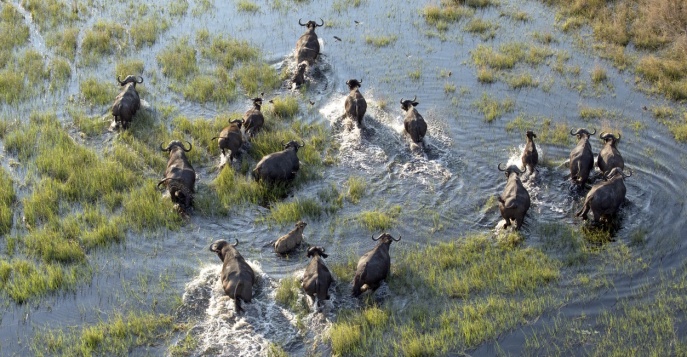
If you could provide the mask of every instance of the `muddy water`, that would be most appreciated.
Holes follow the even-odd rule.
[[[632,254],[649,262],[648,277],[677,266],[685,257],[682,241],[686,216],[683,194],[687,178],[685,149],[641,107],[671,104],[635,91],[633,75],[616,69],[554,27],[553,11],[531,1],[504,0],[499,7],[478,11],[475,16],[499,24],[494,39],[485,41],[462,30],[465,21],[453,26],[441,38],[425,35],[435,30],[425,24],[418,1],[363,1],[359,7],[343,6],[344,1],[283,2],[279,10],[260,0],[258,13],[237,12],[233,2],[215,1],[212,10],[193,14],[200,2],[190,1],[189,13],[173,23],[154,45],[130,56],[145,60],[145,75],[156,79],[145,83],[147,111],[159,105],[175,105],[188,117],[212,117],[221,112],[246,110],[246,104],[197,105],[169,92],[167,81],[161,73],[154,56],[171,42],[202,29],[229,35],[260,47],[273,66],[294,69],[293,48],[302,31],[297,19],[324,19],[327,25],[318,29],[324,54],[310,75],[310,88],[302,94],[294,93],[302,102],[300,120],[325,124],[340,145],[337,164],[325,170],[323,178],[296,191],[293,197],[315,197],[318,190],[359,175],[367,181],[367,193],[358,205],[347,204],[334,215],[307,222],[306,242],[326,246],[330,262],[344,260],[348,254],[358,255],[370,248],[370,233],[353,220],[360,211],[403,207],[391,234],[404,236],[394,249],[449,240],[470,232],[496,232],[503,223],[496,210],[482,210],[487,198],[501,192],[506,180],[496,168],[499,162],[518,164],[525,132],[506,131],[506,124],[520,114],[532,119],[546,117],[569,126],[601,129],[603,125],[623,132],[619,147],[634,175],[626,180],[627,195],[615,244],[628,243],[636,232],[647,231],[646,244],[632,248]],[[348,297],[334,294],[323,314],[311,313],[300,323],[294,314],[274,302],[279,279],[302,273],[306,257],[278,258],[264,245],[292,228],[255,223],[266,210],[256,205],[218,220],[195,215],[179,233],[167,232],[138,236],[130,235],[125,244],[95,254],[92,283],[66,295],[48,297],[35,306],[4,306],[0,326],[0,344],[3,355],[26,355],[33,335],[46,328],[75,327],[94,323],[126,308],[154,307],[162,299],[180,295],[183,302],[178,317],[191,322],[199,342],[196,354],[265,356],[269,343],[277,343],[294,356],[322,350],[319,342],[339,308],[353,304]],[[580,76],[561,75],[548,65],[517,67],[514,72],[527,71],[540,83],[539,87],[512,90],[502,80],[493,84],[478,83],[470,52],[479,44],[494,46],[515,41],[534,43],[533,32],[552,32],[557,40],[548,47],[571,55],[565,65],[581,67]],[[526,182],[533,203],[523,229],[527,244],[542,245],[541,226],[552,223],[581,225],[574,217],[582,196],[569,190],[565,161],[574,142],[566,146],[539,144],[540,160],[550,162]],[[240,238],[240,250],[260,276],[255,302],[246,305],[247,314],[237,316],[217,281],[221,263],[207,248],[217,238]],[[39,107],[53,107],[61,114],[59,103],[78,93],[79,81],[91,76],[110,83],[115,59],[105,60],[95,68],[81,66],[77,57],[68,88],[13,107],[2,107],[4,115],[24,114]],[[574,316],[584,313],[592,316],[620,299],[631,298],[638,283],[618,271],[607,273],[617,289],[592,301],[571,302],[564,313]],[[413,153],[403,131],[399,99],[416,97],[429,129],[424,153]],[[364,79],[361,91],[369,103],[364,128],[348,130],[342,116],[347,80],[351,78]],[[500,100],[511,98],[516,109],[489,124],[472,104],[484,95]],[[581,107],[603,108],[616,115],[608,119],[584,121],[577,116]],[[514,331],[499,347],[516,355],[521,348],[522,336]],[[596,88],[589,78],[594,65],[607,69],[608,83]],[[389,46],[378,48],[365,43],[365,37],[396,36]],[[116,11],[103,1],[85,26],[99,17],[112,16]],[[518,10],[528,13],[530,20],[522,23],[501,14]],[[32,26],[32,41],[50,57],[38,30]],[[200,169],[202,182],[213,180],[208,167]],[[146,352],[163,355],[169,346],[158,346]],[[602,148],[597,135],[591,141],[595,154]],[[486,345],[475,354],[492,355],[492,346]],[[91,114],[106,114],[108,107],[90,108]],[[634,121],[643,124],[646,129],[632,130]],[[289,93],[286,88],[267,97]],[[455,91],[445,91],[446,84],[457,87]],[[581,90],[570,83],[585,83]],[[408,74],[418,71],[419,79]]]

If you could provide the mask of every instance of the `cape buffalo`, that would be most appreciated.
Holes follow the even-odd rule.
[[[116,97],[112,107],[112,114],[114,117],[115,124],[119,124],[125,129],[129,127],[133,117],[140,107],[140,98],[138,93],[135,88],[137,83],[139,84],[143,82],[143,78],[139,76],[138,79],[132,75],[128,75],[123,82],[117,76],[117,80],[123,88],[121,92]]]
[[[610,133],[604,133],[602,132],[599,137],[606,142],[600,152],[597,159],[597,164],[599,168],[604,175],[608,174],[609,171],[615,167],[622,169],[624,169],[624,160],[617,148],[617,144],[621,137],[619,133],[617,137]]]
[[[533,138],[536,138],[536,134],[531,130],[527,130],[526,134],[527,140],[525,147],[523,151],[521,159],[522,159],[523,168],[531,173],[533,173],[536,168],[538,161],[538,153]]]
[[[501,215],[505,220],[504,229],[511,225],[511,220],[515,220],[516,223],[515,230],[519,230],[523,224],[524,218],[530,206],[530,196],[520,180],[519,175],[523,173],[514,164],[505,169],[501,169],[501,163],[499,163],[498,168],[500,171],[504,171],[507,178],[507,182],[502,194],[498,198]]]
[[[588,138],[596,133],[596,128],[593,133],[589,133],[586,129],[581,128],[574,132],[571,130],[570,134],[574,136],[576,135],[578,139],[578,143],[575,148],[571,151],[569,163],[571,178],[574,183],[581,186],[585,184],[593,168],[594,158]]]
[[[389,248],[392,241],[400,241],[401,237],[396,239],[387,233],[383,233],[376,240],[373,236],[372,241],[379,241],[376,246],[361,257],[358,262],[352,290],[352,296],[357,297],[366,291],[371,289],[374,292],[380,285],[382,280],[386,279],[390,270],[390,261]]]
[[[226,153],[225,150],[230,150],[230,154],[229,161],[232,162],[238,155],[239,150],[243,144],[243,136],[241,132],[241,127],[244,122],[243,120],[235,119],[237,120],[229,121],[230,125],[224,128],[221,132],[219,137],[213,137],[212,140],[218,139],[218,145],[222,152],[222,155],[226,157]]]
[[[252,299],[252,290],[255,283],[255,273],[235,247],[238,243],[238,239],[233,245],[224,240],[217,240],[211,244],[210,251],[216,252],[223,264],[221,275],[222,286],[225,292],[230,298],[234,299],[235,309],[237,313],[244,311],[241,307],[241,299],[245,302],[250,303]]]
[[[286,234],[277,239],[274,245],[275,252],[279,254],[284,254],[290,251],[302,243],[303,239],[303,233],[304,229],[307,225],[307,223],[300,221],[296,223],[295,228]]]
[[[189,149],[185,149],[181,141],[175,140],[170,142],[168,146],[164,148],[160,145],[160,150],[169,152],[169,158],[165,174],[165,178],[158,182],[158,187],[164,183],[169,191],[173,202],[180,205],[185,209],[191,207],[193,196],[196,176],[195,171],[184,153],[189,151],[193,148],[189,141]]]
[[[303,62],[298,64],[296,73],[293,77],[291,81],[294,86],[295,84],[295,88],[299,88],[301,85],[305,83],[305,71],[307,67],[307,62]]]
[[[307,256],[311,259],[305,270],[301,285],[306,294],[313,298],[317,297],[317,305],[321,306],[323,300],[328,300],[330,297],[328,293],[329,287],[334,281],[330,272],[322,259],[329,257],[325,252],[325,248],[314,246],[308,249]]]
[[[405,111],[404,124],[405,131],[411,138],[414,143],[422,146],[422,143],[427,131],[427,125],[424,119],[414,107],[420,103],[416,102],[416,97],[412,100],[405,100],[401,99],[400,103],[403,111]]]
[[[586,196],[582,209],[576,213],[576,216],[581,216],[583,220],[587,220],[587,214],[591,208],[593,216],[593,222],[597,224],[602,217],[606,219],[616,214],[620,206],[625,201],[626,189],[624,183],[624,179],[631,176],[623,173],[622,169],[618,167],[613,167],[607,175],[607,180],[593,186]]]
[[[362,121],[367,107],[366,101],[360,92],[358,88],[361,86],[362,82],[355,79],[351,79],[346,82],[350,92],[345,102],[345,110],[346,116],[357,123],[358,127],[363,127]]]
[[[299,145],[296,141],[290,141],[286,144],[282,143],[284,150],[266,155],[259,161],[252,173],[255,180],[273,183],[281,181],[289,181],[295,178],[300,166],[297,154],[298,149],[304,146],[304,143]]]
[[[262,96],[265,94],[261,92],[261,96],[252,99],[253,103],[253,108],[249,109],[243,116],[244,122],[245,133],[251,138],[261,130],[264,124],[264,117],[261,111],[261,107],[263,100]]]
[[[321,18],[321,24],[318,24],[314,21],[309,21],[306,23],[302,23],[301,19],[299,19],[299,25],[307,27],[306,31],[298,40],[296,45],[297,59],[297,64],[306,61],[310,66],[317,58],[320,51],[320,47],[317,34],[315,32],[315,27],[320,27],[324,25],[324,22]]]

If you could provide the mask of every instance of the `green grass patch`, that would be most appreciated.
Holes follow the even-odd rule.
[[[451,4],[443,1],[441,5],[430,4],[423,6],[422,13],[426,22],[431,25],[438,27],[442,27],[450,23],[458,22],[460,19],[472,17],[476,13],[474,9],[456,4]]]
[[[354,176],[349,178],[345,184],[346,190],[346,199],[350,202],[356,204],[360,201],[361,198],[365,195],[367,187],[367,182],[363,178]]]
[[[597,120],[607,118],[611,116],[607,110],[603,108],[595,108],[583,106],[579,111],[579,117],[586,121],[593,120]]]
[[[596,65],[593,69],[591,73],[591,79],[593,83],[598,84],[604,82],[609,78],[605,69],[598,65]]]
[[[0,260],[0,290],[4,291],[11,300],[18,304],[24,303],[35,297],[44,295],[59,290],[71,289],[75,287],[77,282],[81,280],[83,275],[88,275],[88,273],[76,267],[65,267],[59,264],[42,264],[38,265],[30,260],[16,258],[9,261]]]
[[[273,67],[266,63],[259,62],[259,63],[252,62],[242,66],[235,71],[236,80],[247,95],[251,97],[257,96],[263,92],[268,92],[276,89],[280,87],[282,82],[278,73]]]
[[[237,87],[236,83],[226,71],[224,68],[217,68],[215,74],[211,75],[199,75],[190,80],[183,89],[183,94],[186,99],[202,103],[213,102],[218,103],[222,102],[233,101],[237,96]]]
[[[497,24],[484,20],[480,18],[474,18],[465,25],[464,30],[468,32],[476,34],[480,34],[484,40],[489,39],[495,37],[495,33],[498,28]]]
[[[277,303],[297,313],[302,314],[306,313],[309,311],[304,299],[299,299],[299,293],[301,290],[301,285],[299,279],[292,277],[288,277],[280,280],[278,288],[276,289],[275,300]]]
[[[71,67],[68,61],[64,59],[59,57],[54,57],[49,65],[50,77],[50,88],[53,90],[64,90],[66,84],[71,76]]]
[[[159,344],[160,339],[170,338],[175,329],[173,317],[168,315],[145,312],[137,313],[133,312],[125,315],[117,313],[108,320],[77,329],[48,330],[37,333],[31,346],[31,350],[37,355],[89,356],[94,355],[128,355],[135,347],[154,346]]]
[[[371,36],[369,35],[365,37],[365,42],[368,44],[378,48],[382,47],[386,47],[391,45],[396,42],[398,36],[394,35],[385,35]]]
[[[364,211],[359,214],[358,219],[361,226],[372,232],[386,231],[393,227],[401,213],[402,207],[397,205],[392,207],[385,211]]]
[[[13,4],[3,3],[2,9],[0,12],[0,36],[0,48],[3,54],[6,52],[11,54],[11,50],[26,43],[29,38],[29,28],[24,22],[23,15],[17,10]],[[0,65],[5,65],[2,61]]]
[[[260,53],[258,49],[246,41],[238,40],[233,38],[220,36],[212,37],[201,32],[197,36],[197,41],[201,46],[201,54],[205,57],[223,66],[228,70],[232,69],[237,63],[254,61],[259,57]]]
[[[548,286],[560,278],[560,263],[549,258],[540,250],[497,243],[485,235],[472,235],[457,240],[432,246],[401,249],[402,242],[392,248],[392,268],[387,281],[393,293],[380,304],[372,304],[361,309],[340,311],[329,333],[333,354],[353,356],[382,356],[393,355],[416,356],[450,355],[463,353],[521,325],[545,311],[554,307],[559,300],[547,292]],[[404,309],[400,310],[392,308],[402,301]],[[433,264],[425,264],[427,257],[432,257]],[[339,277],[340,282],[347,282]]]
[[[52,29],[66,23],[70,24],[78,20],[78,12],[85,9],[79,9],[79,5],[76,3],[70,3],[58,0],[22,0],[21,2],[24,9],[30,12],[33,20],[41,29],[47,32]]]
[[[521,73],[519,74],[507,76],[506,81],[509,86],[513,89],[518,89],[526,87],[537,87],[539,83],[528,73]]]
[[[131,75],[141,76],[145,68],[143,60],[137,59],[129,58],[117,61],[114,74],[115,78],[118,76],[123,80],[126,76]],[[140,91],[140,86],[137,86],[137,91],[141,92]]]
[[[80,82],[80,91],[86,101],[94,105],[104,105],[113,102],[117,94],[116,88],[112,83],[102,82],[93,77],[90,77]]]
[[[150,46],[154,45],[161,34],[169,28],[170,22],[166,19],[159,16],[147,17],[137,18],[131,25],[130,35],[135,48],[140,49],[146,46]]]
[[[259,11],[260,9],[259,5],[249,0],[238,0],[236,5],[238,10],[240,11],[247,12],[252,12],[254,13]]]
[[[158,53],[157,60],[161,68],[163,74],[178,81],[182,81],[199,71],[197,61],[195,48],[190,44],[188,38],[183,38],[172,43]]]
[[[271,116],[281,119],[288,119],[292,118],[297,114],[299,110],[299,106],[298,102],[296,98],[291,96],[287,96],[283,97],[277,97],[271,101],[271,105],[265,106],[267,107],[263,110],[268,117]]]
[[[477,78],[479,82],[484,83],[494,83],[496,80],[496,73],[488,67],[482,67],[477,70]]]
[[[0,236],[4,236],[9,233],[13,223],[13,214],[14,212],[13,205],[16,199],[16,194],[14,188],[14,182],[11,176],[4,168],[0,167]]]
[[[471,104],[476,108],[484,115],[485,121],[491,122],[502,116],[503,114],[511,112],[514,110],[515,103],[513,99],[507,98],[502,101],[490,98],[487,93],[483,93],[482,97]]]
[[[551,118],[545,117],[530,117],[520,113],[518,116],[506,124],[505,131],[516,131],[521,133],[534,128],[537,128],[537,138],[540,143],[551,144],[561,146],[567,146],[572,143],[573,136],[569,135],[570,128],[568,123],[564,122],[555,121]]]
[[[27,97],[27,93],[25,90],[25,83],[23,74],[18,72],[14,69],[5,69],[0,71],[0,101],[9,104],[13,104]]]
[[[46,37],[46,43],[49,47],[53,48],[56,53],[72,61],[75,60],[78,43],[79,28],[75,27],[67,27],[60,31],[50,32]]]
[[[98,20],[91,29],[85,30],[82,42],[82,59],[85,64],[96,64],[105,56],[114,54],[115,52],[119,52],[127,48],[128,37],[124,26],[116,22],[112,22],[103,20]]]
[[[324,212],[325,207],[322,206],[317,200],[308,198],[296,199],[294,201],[286,202],[276,202],[270,209],[270,211],[266,219],[277,223],[278,224],[286,224],[296,222],[307,218],[312,219],[318,219]]]

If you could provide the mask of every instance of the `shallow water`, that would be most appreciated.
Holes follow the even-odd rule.
[[[588,50],[575,46],[573,38],[555,29],[553,11],[534,1],[507,0],[498,7],[477,11],[476,16],[498,23],[495,39],[485,41],[462,30],[464,22],[451,26],[443,39],[424,35],[433,29],[424,23],[417,1],[363,1],[359,7],[348,6],[338,13],[333,8],[342,1],[283,2],[284,8],[278,10],[261,1],[258,13],[237,12],[233,2],[215,1],[212,10],[195,16],[191,12],[200,3],[191,1],[188,15],[173,23],[153,46],[129,55],[144,60],[146,66],[145,99],[149,111],[161,105],[176,105],[183,116],[209,118],[226,111],[244,111],[248,104],[239,100],[228,105],[198,105],[170,92],[154,57],[171,42],[202,29],[227,34],[260,47],[273,66],[294,69],[293,47],[302,30],[297,19],[323,18],[327,25],[316,30],[321,38],[323,55],[310,75],[310,87],[302,94],[292,93],[313,105],[299,114],[301,121],[325,124],[340,145],[337,164],[326,169],[323,179],[301,187],[292,197],[313,197],[320,189],[358,175],[367,181],[367,193],[358,205],[347,204],[334,215],[307,222],[305,241],[327,247],[329,262],[345,260],[347,254],[360,255],[371,247],[370,233],[352,220],[359,211],[402,207],[401,216],[389,233],[404,237],[393,249],[454,239],[470,231],[496,232],[503,223],[496,209],[482,210],[488,198],[501,192],[506,180],[497,167],[499,162],[517,164],[526,137],[523,132],[505,130],[506,124],[520,114],[566,123],[570,128],[607,126],[623,131],[619,149],[634,175],[626,180],[627,198],[613,244],[628,243],[639,229],[647,232],[645,245],[634,247],[632,253],[651,263],[644,276],[652,277],[665,269],[678,268],[685,256],[682,240],[686,215],[683,194],[687,179],[685,145],[676,142],[665,126],[658,124],[642,106],[673,105],[635,90],[633,74],[617,70]],[[290,230],[293,226],[269,226],[256,221],[266,210],[256,205],[217,220],[193,214],[181,232],[166,232],[145,237],[130,235],[124,245],[109,248],[93,255],[94,276],[90,285],[78,287],[75,293],[46,297],[39,305],[4,306],[0,323],[0,343],[2,355],[26,355],[33,335],[46,328],[82,326],[106,319],[123,306],[147,306],[163,291],[183,298],[180,316],[193,322],[200,343],[194,354],[264,356],[270,342],[279,344],[292,355],[306,355],[314,351],[339,308],[355,304],[346,296],[333,295],[323,314],[311,312],[304,323],[308,330],[299,332],[294,314],[275,303],[274,296],[279,279],[301,273],[307,261],[304,253],[284,259],[276,256],[266,244]],[[493,46],[514,41],[533,43],[532,32],[552,32],[559,41],[548,46],[571,55],[565,65],[581,67],[580,76],[561,75],[550,68],[555,58],[533,68],[522,64],[512,72],[530,72],[541,84],[536,88],[510,89],[506,83],[483,84],[477,81],[470,53],[478,44]],[[541,160],[550,162],[525,182],[533,201],[523,229],[527,244],[540,245],[543,241],[539,228],[548,223],[583,224],[574,217],[583,197],[568,190],[566,161],[574,141],[568,147],[537,143]],[[240,251],[261,275],[256,301],[245,306],[247,314],[235,316],[232,302],[223,294],[218,278],[222,263],[207,249],[214,239],[241,239]],[[69,120],[58,104],[79,93],[79,81],[91,76],[110,83],[114,57],[93,68],[74,63],[73,76],[67,88],[12,107],[3,105],[2,115],[27,117],[36,108],[55,107],[62,120]],[[570,302],[562,313],[594,315],[619,300],[632,298],[641,280],[615,271],[607,272],[616,289],[591,301]],[[414,153],[403,130],[399,99],[416,97],[429,128],[425,152]],[[363,78],[361,90],[368,103],[364,129],[350,128],[342,116],[348,78]],[[513,98],[515,110],[488,124],[472,104],[484,94],[497,99]],[[585,121],[578,117],[580,107],[603,108],[618,115],[614,118]],[[118,12],[106,1],[95,2],[93,17],[81,23],[84,27]],[[522,347],[520,331],[503,336],[499,347],[516,355]],[[588,76],[595,64],[607,70],[609,81],[596,89]],[[378,48],[365,43],[365,36],[397,36],[390,46]],[[500,16],[500,10],[526,11],[532,20],[523,22]],[[31,41],[39,51],[52,55],[34,26]],[[210,167],[195,167],[206,184],[215,176]],[[472,355],[492,355],[494,347],[487,343]],[[107,106],[90,108],[90,115],[109,115]],[[595,154],[602,148],[597,135],[590,140]],[[168,345],[147,350],[152,354],[164,354]],[[636,132],[630,126],[634,120],[647,128]],[[573,89],[570,81],[586,83],[582,90]],[[17,178],[24,174],[2,163]],[[411,79],[408,72],[420,71],[419,79]],[[457,87],[453,93],[444,91],[447,84]],[[266,96],[285,95],[287,89]],[[441,71],[451,71],[451,76],[441,77]],[[170,281],[159,283],[161,275]]]

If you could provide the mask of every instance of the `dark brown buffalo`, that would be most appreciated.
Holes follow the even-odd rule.
[[[301,286],[307,295],[314,299],[317,298],[317,306],[322,306],[324,300],[328,300],[330,297],[328,293],[329,287],[334,281],[330,272],[322,259],[329,257],[325,253],[325,249],[321,247],[316,246],[308,248],[307,257],[311,258],[305,270]]]
[[[229,122],[231,124],[224,128],[221,132],[219,137],[213,137],[212,140],[218,139],[218,145],[222,152],[222,155],[226,157],[226,150],[230,150],[229,162],[233,162],[234,159],[237,158],[239,150],[243,144],[243,135],[241,131],[241,127],[244,122],[245,121],[237,119]]]
[[[530,174],[534,172],[538,163],[538,153],[533,138],[536,138],[536,135],[533,131],[529,130],[526,133],[527,141],[521,157],[524,170],[529,170]]]
[[[505,219],[504,229],[511,225],[512,220],[516,221],[515,230],[519,230],[523,224],[524,218],[530,206],[530,195],[523,185],[519,177],[522,172],[514,164],[505,169],[501,169],[501,163],[499,163],[498,168],[500,171],[504,171],[507,178],[507,182],[502,193],[498,198],[501,216]]]
[[[619,133],[617,137],[610,133],[604,133],[602,132],[599,137],[606,142],[600,152],[597,159],[597,165],[604,175],[608,174],[615,166],[623,170],[624,168],[624,160],[617,148],[617,144],[621,137]]]
[[[345,110],[346,116],[357,123],[358,127],[363,127],[362,121],[366,111],[367,107],[366,101],[362,95],[359,91],[362,81],[358,81],[357,79],[351,79],[346,82],[350,92],[345,102]]]
[[[427,131],[427,125],[424,119],[415,108],[420,103],[416,102],[416,97],[412,100],[405,100],[401,99],[400,103],[403,111],[405,111],[404,126],[405,131],[411,138],[414,143],[423,146],[423,140]]]
[[[134,116],[140,107],[140,98],[138,93],[136,90],[136,84],[139,84],[143,82],[143,78],[139,76],[137,80],[136,76],[128,75],[123,82],[117,76],[117,80],[123,88],[121,92],[117,96],[112,106],[112,114],[114,117],[115,124],[121,125],[124,130],[128,128]]]
[[[211,244],[210,251],[216,252],[223,264],[221,275],[222,286],[225,292],[230,298],[234,299],[235,309],[236,313],[244,311],[241,307],[241,301],[249,303],[252,301],[252,292],[255,281],[255,273],[235,247],[238,243],[238,239],[233,245],[224,240],[217,240]]]
[[[299,160],[297,154],[298,149],[306,144],[299,144],[295,141],[291,141],[285,144],[282,142],[284,150],[266,155],[259,161],[252,173],[255,180],[272,183],[290,181],[294,179],[300,167]]]
[[[379,241],[376,246],[361,257],[358,262],[352,290],[352,296],[357,297],[367,290],[372,290],[373,292],[378,289],[382,281],[386,279],[390,270],[390,260],[389,249],[392,241],[400,241],[401,237],[396,239],[387,233],[383,233],[376,240],[373,236],[372,241]]]
[[[625,201],[626,189],[623,179],[632,176],[624,174],[621,168],[616,167],[611,169],[607,176],[607,180],[593,186],[586,196],[582,209],[576,213],[576,216],[580,216],[583,220],[587,219],[588,212],[591,210],[593,215],[593,222],[598,223],[601,218],[607,219],[615,215],[619,209],[620,205]]]
[[[243,117],[244,122],[243,124],[246,135],[251,138],[255,136],[262,128],[264,125],[264,117],[261,111],[261,107],[263,100],[262,96],[265,94],[261,92],[261,96],[252,99],[253,103],[253,107],[246,112]]]
[[[165,184],[170,193],[171,198],[173,202],[180,205],[185,209],[190,208],[192,204],[196,175],[195,171],[184,153],[189,151],[193,148],[189,141],[189,149],[185,149],[181,141],[175,140],[170,142],[165,149],[160,145],[160,150],[169,152],[169,158],[165,174],[165,178],[158,182],[158,186]]]
[[[308,65],[312,65],[317,58],[320,52],[320,47],[317,34],[315,32],[315,28],[325,25],[324,22],[321,18],[321,24],[318,24],[314,21],[310,21],[303,23],[299,18],[299,25],[307,27],[306,31],[298,40],[296,46],[297,63],[301,64],[304,60]]]
[[[571,130],[570,134],[578,137],[578,142],[575,148],[571,151],[570,156],[569,165],[571,178],[574,183],[581,186],[586,183],[593,168],[594,158],[589,141],[589,137],[595,134],[596,130],[592,133],[589,133],[585,128],[581,128],[574,132]]]

